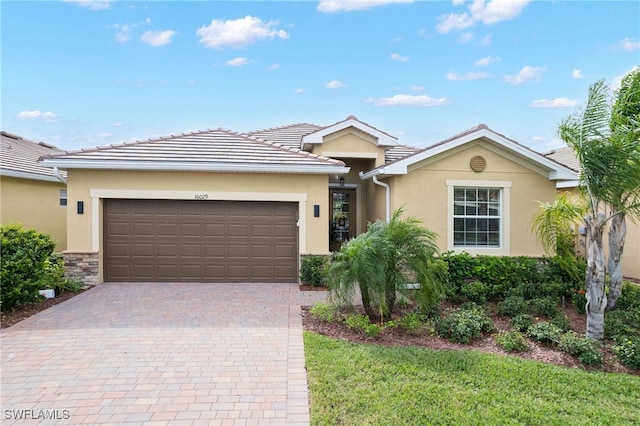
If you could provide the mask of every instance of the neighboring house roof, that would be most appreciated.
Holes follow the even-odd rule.
[[[351,115],[344,120],[338,122],[332,125],[328,126],[302,137],[302,149],[309,150],[311,145],[322,144],[325,136],[338,132],[338,131],[352,127],[370,135],[377,140],[377,146],[390,147],[398,145],[397,138],[357,119],[355,116]]]
[[[455,148],[480,139],[508,150],[527,163],[532,163],[546,171],[550,180],[573,180],[578,178],[575,171],[551,159],[492,130],[485,124],[481,124],[413,154],[367,172],[360,175],[364,180],[373,176],[400,175],[407,174],[409,166]]]
[[[348,169],[342,161],[328,158],[254,138],[250,136],[221,129],[215,129],[135,142],[70,152],[41,158],[41,163],[45,166],[55,166],[63,168],[151,170],[172,170],[288,173],[309,173],[313,174],[346,173]]]
[[[42,156],[46,156],[63,152],[63,151],[51,145],[41,142],[37,142],[29,140],[17,135],[2,131],[0,132],[1,142],[0,168],[0,175],[4,176],[45,181],[54,182],[62,182],[66,176],[66,172],[59,172],[59,178],[55,170],[38,164],[38,159]]]
[[[579,174],[581,171],[581,166],[572,148],[568,147],[565,147],[550,151],[549,153],[544,154],[546,157],[565,165],[575,171]],[[559,182],[556,187],[560,189],[569,188],[574,188],[579,186],[579,181],[577,176],[576,179],[569,181],[563,182]]]
[[[577,172],[581,171],[581,167],[579,162],[572,148],[568,147],[556,149],[544,154],[548,158],[552,159],[572,169]]]

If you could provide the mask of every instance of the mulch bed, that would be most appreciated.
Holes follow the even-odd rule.
[[[552,346],[543,344],[530,340],[530,347],[528,351],[518,353],[514,352],[509,353],[503,350],[496,342],[494,336],[488,335],[467,345],[453,343],[443,338],[428,334],[424,334],[417,336],[409,335],[402,327],[385,328],[377,338],[373,340],[347,328],[344,323],[329,323],[318,320],[312,317],[309,312],[310,307],[302,307],[303,327],[306,331],[310,331],[344,341],[392,346],[415,346],[441,350],[473,350],[508,356],[513,356],[557,365],[569,368],[581,368],[596,371],[631,374],[640,376],[640,372],[631,370],[619,363],[615,355],[608,349],[604,349],[605,361],[601,367],[584,367],[578,360],[567,353],[558,350]],[[574,307],[570,304],[562,309],[563,313],[569,317],[572,330],[583,335],[586,331],[586,317],[576,311]],[[498,330],[506,330],[509,326],[509,320],[499,317],[495,312],[495,307],[489,306],[489,312]],[[365,313],[361,306],[355,306],[356,313]],[[440,306],[445,309],[454,306],[446,303]],[[394,314],[393,319],[397,319],[402,313]]]
[[[54,298],[48,299],[43,299],[42,301],[29,303],[20,308],[7,312],[0,312],[0,324],[1,328],[7,328],[27,318],[73,297],[77,294],[69,291],[63,291]]]

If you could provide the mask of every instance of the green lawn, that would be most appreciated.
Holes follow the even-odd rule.
[[[355,344],[337,340],[305,331],[305,351],[311,397],[311,425],[320,425],[598,425],[623,425],[640,424],[640,377],[627,375],[584,371],[579,369],[570,369],[516,358],[471,351],[442,351],[411,347],[385,347],[372,344]]]

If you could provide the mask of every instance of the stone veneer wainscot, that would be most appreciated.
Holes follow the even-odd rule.
[[[93,286],[100,283],[99,274],[99,252],[62,252],[65,264],[65,275],[67,278],[79,281],[84,285]]]

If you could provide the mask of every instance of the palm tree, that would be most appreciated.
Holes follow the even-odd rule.
[[[578,283],[584,279],[584,272],[580,267],[580,263],[575,255],[575,233],[573,229],[583,216],[586,208],[575,198],[565,192],[557,195],[553,203],[547,203],[539,202],[540,210],[533,215],[532,226],[547,255],[555,257],[558,264],[571,279]]]
[[[605,273],[605,256],[603,244],[603,234],[606,223],[622,213],[630,211],[629,206],[620,202],[620,193],[638,193],[640,149],[637,133],[631,132],[627,126],[611,127],[612,106],[609,96],[609,87],[601,80],[590,86],[588,99],[584,110],[573,114],[563,120],[558,128],[558,134],[574,151],[581,166],[581,188],[587,199],[587,213],[584,219],[587,235],[587,266],[585,276],[585,282],[587,305],[587,336],[599,340],[604,339],[604,315],[607,304]]]
[[[397,293],[406,289],[406,284],[413,282],[419,283],[422,296],[433,300],[439,292],[438,278],[429,266],[438,251],[436,243],[436,234],[420,226],[419,221],[412,218],[400,219],[403,209],[397,209],[388,223],[379,221],[369,225],[367,232],[347,242],[334,256],[329,272],[328,286],[333,297],[347,304],[352,304],[357,289],[359,289],[365,311],[370,318],[374,318],[377,314],[382,318],[388,318],[393,311],[396,303]]]
[[[617,300],[621,294],[623,278],[622,267],[622,257],[626,234],[626,216],[640,218],[640,151],[638,142],[640,138],[640,68],[636,67],[623,79],[613,107],[610,125],[612,133],[612,142],[615,146],[617,152],[624,156],[621,162],[630,185],[613,188],[613,196],[611,200],[612,217],[609,229],[609,247],[608,270],[610,277],[610,286],[608,298],[608,309],[614,308]]]

